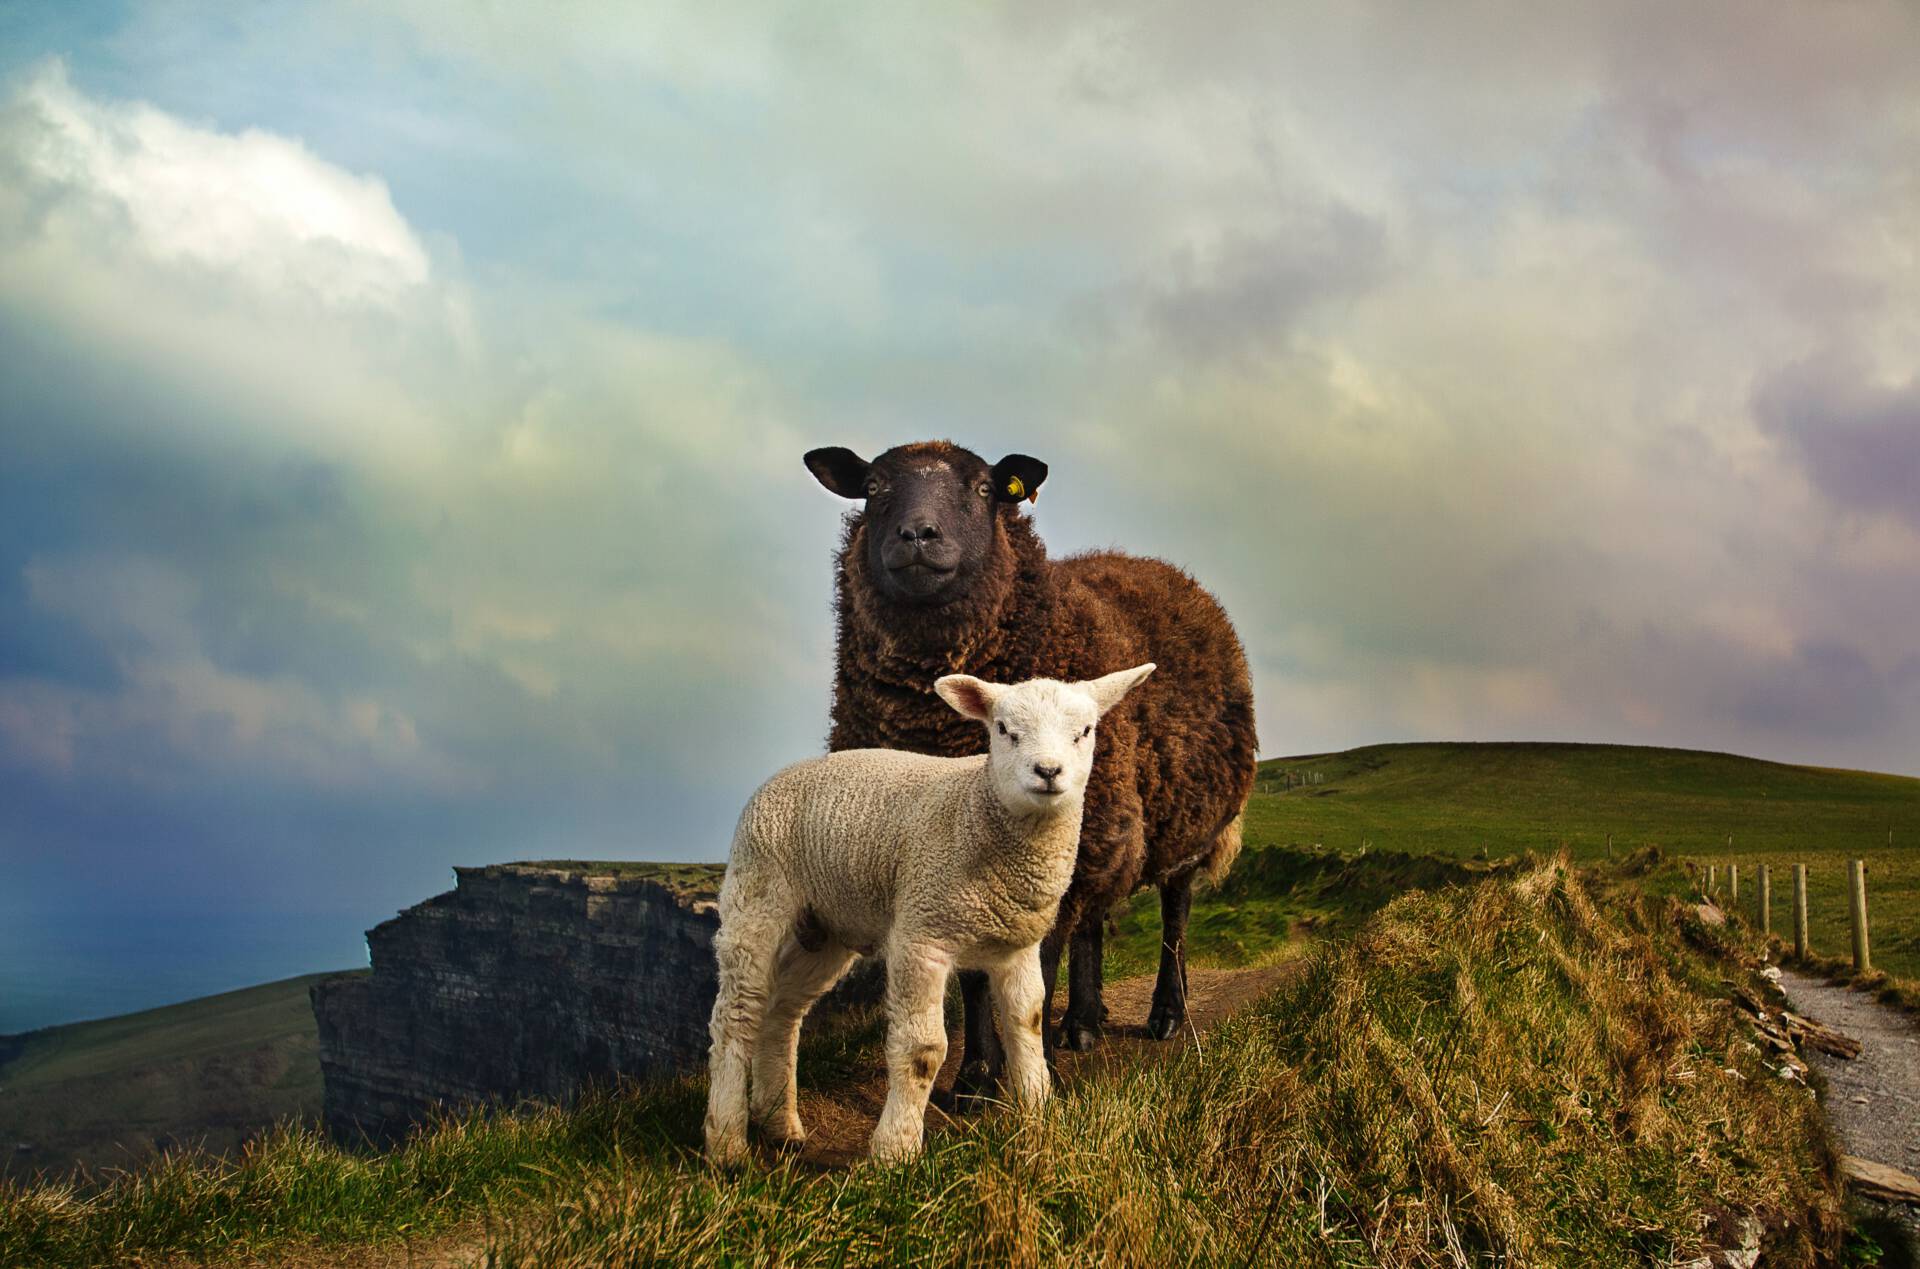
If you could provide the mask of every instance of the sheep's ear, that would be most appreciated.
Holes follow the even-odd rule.
[[[1023,454],[1010,454],[998,462],[992,470],[996,501],[1014,503],[1024,500],[1037,502],[1038,492],[1048,473],[1048,466],[1044,462]]]
[[[954,674],[941,677],[934,684],[935,692],[962,716],[983,722],[987,721],[994,703],[1005,689],[1001,686],[965,674]]]
[[[812,450],[803,455],[805,464],[819,482],[831,492],[848,499],[864,499],[866,495],[865,485],[871,465],[847,448],[839,447],[827,447]]]
[[[1105,714],[1133,688],[1151,674],[1156,668],[1155,663],[1146,663],[1133,668],[1119,671],[1086,682],[1081,685],[1093,698],[1101,714]]]

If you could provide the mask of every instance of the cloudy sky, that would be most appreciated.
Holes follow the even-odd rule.
[[[1112,545],[1181,562],[1224,599],[1251,651],[1267,755],[1414,738],[1601,740],[1716,748],[1790,760],[1920,773],[1920,19],[1907,4],[1100,6],[429,5],[153,3],[0,7],[0,923],[90,929],[218,901],[304,914],[345,947],[368,922],[445,886],[449,864],[546,855],[715,858],[746,791],[823,740],[831,647],[828,573],[841,505],[806,476],[802,451],[949,436],[989,457],[1024,450],[1053,466],[1036,521],[1054,551]]]

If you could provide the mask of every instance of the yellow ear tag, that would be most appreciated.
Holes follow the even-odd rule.
[[[1024,484],[1019,477],[1015,476],[1009,479],[1007,486],[1007,493],[1017,500],[1024,496],[1026,492]]]

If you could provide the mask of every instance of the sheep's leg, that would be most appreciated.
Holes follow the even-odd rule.
[[[791,931],[781,944],[768,1005],[759,1033],[753,1057],[750,1102],[753,1121],[763,1126],[772,1140],[795,1145],[805,1139],[805,1130],[798,1116],[796,1078],[797,1052],[803,1019],[816,1000],[834,985],[854,957],[854,952],[830,942],[809,951]]]
[[[714,941],[719,983],[710,1023],[710,1089],[704,1131],[708,1158],[716,1164],[734,1164],[747,1155],[748,1081],[757,1033],[766,1007],[780,927],[736,912],[724,921]]]
[[[1042,980],[1039,952],[1037,946],[1006,960],[989,972],[1000,1032],[1004,1039],[1007,1063],[1007,1083],[1013,1099],[1022,1106],[1036,1106],[1046,1098],[1051,1083],[1043,1047],[1045,993]]]
[[[953,1082],[952,1105],[957,1113],[968,1113],[983,1109],[995,1099],[1004,1065],[1003,1045],[995,1029],[987,975],[981,971],[963,970],[958,974],[963,1010],[963,1046],[961,1063]]]
[[[1147,1027],[1149,1035],[1158,1040],[1168,1040],[1179,1031],[1187,1016],[1187,979],[1184,942],[1190,909],[1193,875],[1188,873],[1161,886],[1162,936],[1161,959]]]
[[[1103,917],[1090,913],[1083,917],[1072,936],[1069,970],[1069,995],[1067,1009],[1062,1021],[1061,1045],[1070,1050],[1086,1051],[1096,1047],[1103,1033],[1104,1009],[1102,1000],[1103,980]]]
[[[1057,928],[1040,943],[1039,958],[1043,995],[1043,1047],[1051,1066],[1056,1039],[1051,1023],[1053,997],[1055,993],[1060,963],[1066,948],[1065,936]]]
[[[936,947],[898,947],[889,951],[887,996],[888,1030],[886,1045],[889,1078],[888,1097],[871,1141],[871,1154],[878,1160],[904,1160],[920,1154],[926,1110],[934,1079],[946,1055],[947,1043],[942,1007],[952,956]]]

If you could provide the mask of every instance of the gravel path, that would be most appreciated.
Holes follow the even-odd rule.
[[[1850,1060],[1810,1051],[1803,1054],[1826,1078],[1829,1088],[1825,1104],[1829,1120],[1845,1152],[1920,1175],[1920,1025],[1910,1016],[1861,993],[1782,966],[1781,984],[1796,1011],[1858,1039],[1862,1045],[1860,1057]],[[1908,1229],[1920,1237],[1920,1210],[1910,1206],[1900,1209]]]

